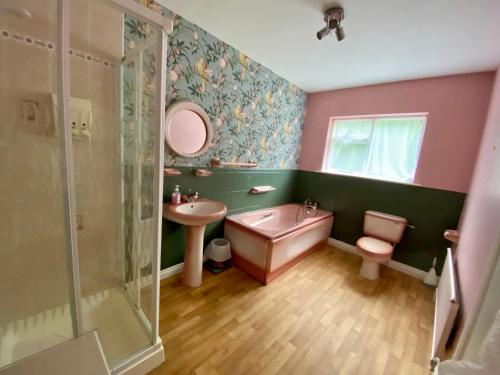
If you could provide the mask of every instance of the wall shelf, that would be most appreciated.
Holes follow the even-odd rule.
[[[213,167],[225,167],[246,168],[255,168],[258,166],[257,163],[249,162],[250,163],[230,162],[222,162],[221,160],[217,159],[211,159],[210,164]]]
[[[171,176],[178,176],[182,174],[180,170],[173,168],[164,168],[164,176],[168,177]]]
[[[206,169],[196,169],[195,172],[194,172],[197,177],[207,177],[212,175],[214,173]]]
[[[275,191],[276,189],[275,187],[268,185],[264,185],[266,186],[255,186],[250,189],[250,193],[253,194],[261,194],[266,193],[271,191]]]

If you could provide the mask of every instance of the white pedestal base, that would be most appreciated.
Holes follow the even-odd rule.
[[[202,279],[203,255],[203,246],[205,225],[200,226],[187,226],[187,238],[185,250],[183,274],[182,278],[183,280],[183,284],[189,287],[197,287],[201,285]]]
[[[363,258],[363,262],[360,271],[360,276],[370,280],[377,280],[379,277],[380,263],[377,262],[364,257]]]

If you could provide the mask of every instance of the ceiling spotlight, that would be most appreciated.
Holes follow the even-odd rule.
[[[338,25],[335,29],[335,33],[336,37],[339,42],[343,40],[345,38],[345,34],[344,30],[342,26]]]
[[[333,31],[335,31],[335,34],[338,41],[342,41],[345,37],[345,33],[341,25],[341,23],[344,18],[344,11],[342,7],[333,7],[325,12],[324,19],[326,25],[319,31],[318,31],[316,35],[319,40],[329,35]]]

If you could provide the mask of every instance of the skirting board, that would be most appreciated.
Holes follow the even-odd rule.
[[[178,274],[182,272],[184,263],[180,263],[178,264],[162,270],[160,272],[160,280],[162,280],[174,275]]]
[[[427,272],[421,270],[404,264],[393,260],[391,260],[385,265],[388,267],[395,270],[419,279],[423,280],[427,273]],[[327,242],[331,246],[336,248],[340,250],[346,251],[356,255],[360,256],[356,249],[356,247],[347,243],[337,240],[333,238],[329,238]],[[174,275],[181,273],[183,269],[183,262],[165,269],[161,270],[160,275],[160,281]]]
[[[387,267],[416,278],[422,280],[426,277],[427,272],[421,270],[407,265],[393,260],[390,260],[386,265]],[[337,240],[333,238],[329,238],[327,243],[331,246],[344,251],[360,256],[359,252],[356,249],[356,247],[350,244]]]

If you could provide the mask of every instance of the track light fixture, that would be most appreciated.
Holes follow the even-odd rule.
[[[324,19],[326,26],[316,33],[318,40],[320,40],[325,37],[329,35],[334,30],[336,37],[338,41],[342,41],[345,37],[345,33],[341,24],[344,18],[344,11],[342,7],[333,7],[325,12]]]

